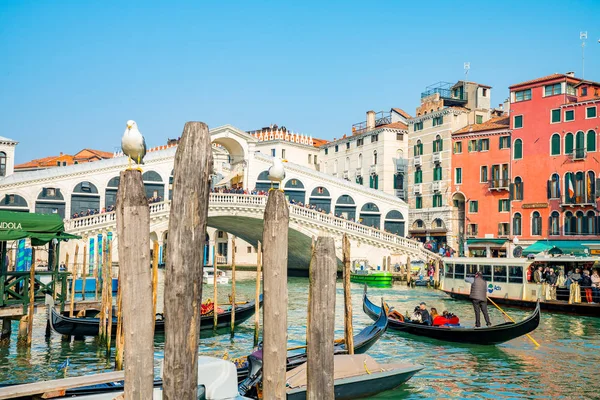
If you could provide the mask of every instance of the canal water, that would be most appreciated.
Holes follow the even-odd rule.
[[[567,399],[600,398],[596,375],[600,361],[600,319],[543,313],[540,327],[532,334],[541,345],[538,349],[525,337],[495,346],[480,346],[445,343],[388,331],[368,353],[382,363],[408,362],[423,365],[424,369],[399,389],[379,395],[372,399],[474,398],[506,399],[517,398],[542,399]],[[71,364],[67,372],[68,377],[110,370],[115,362],[92,338],[77,342],[65,342],[55,333],[47,340],[44,335],[45,318],[39,315],[35,321],[32,350],[18,347],[16,338],[17,324],[13,324],[13,336],[8,344],[0,348],[0,383],[29,382],[64,377],[58,366],[68,358]],[[410,289],[402,284],[389,288],[369,288],[371,298],[379,300],[382,296],[403,313],[423,301],[441,311],[448,310],[460,316],[462,324],[473,325],[473,311],[469,303],[450,299],[444,293],[425,288]],[[205,355],[237,357],[251,353],[253,342],[253,320],[240,326],[232,339],[229,334],[217,335],[202,335],[198,352]],[[308,282],[307,278],[290,278],[288,283],[289,291],[289,311],[288,318],[290,346],[304,344],[305,335]],[[352,288],[355,332],[373,322],[362,311],[362,285],[353,284]],[[338,280],[336,304],[336,337],[343,336],[343,290]],[[251,299],[254,294],[255,281],[249,278],[237,282],[238,300]],[[158,335],[155,339],[155,372],[158,377],[163,354],[164,337]],[[507,309],[514,319],[523,319],[529,312],[515,309]],[[504,322],[501,312],[490,308],[493,323]],[[229,285],[219,286],[220,298],[224,302],[230,289]],[[212,286],[204,287],[204,298],[212,296]]]

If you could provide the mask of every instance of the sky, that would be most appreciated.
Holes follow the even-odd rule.
[[[185,121],[205,121],[211,128],[228,124],[247,131],[274,124],[318,138],[333,139],[351,133],[351,124],[364,121],[366,110],[386,111],[395,106],[414,114],[424,87],[439,81],[454,82],[464,78],[463,62],[470,62],[469,80],[492,86],[492,105],[504,102],[511,84],[556,72],[574,71],[580,77],[582,70],[580,31],[587,31],[589,36],[585,50],[585,78],[600,81],[600,1],[469,1],[327,1],[277,2],[247,1],[133,1],[57,0],[50,1],[0,0],[0,135],[18,141],[16,163],[64,152],[73,154],[84,148],[115,151],[128,119],[136,120],[150,147],[166,144],[166,139],[180,137]]]

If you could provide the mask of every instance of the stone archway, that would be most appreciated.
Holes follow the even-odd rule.
[[[231,126],[228,125],[211,130],[211,140],[212,144],[218,146],[228,154],[227,159],[219,160],[218,162],[229,164],[228,168],[230,172],[229,175],[224,177],[228,180],[234,178],[238,181],[235,183],[241,183],[245,189],[248,189],[249,175],[249,156],[254,150],[255,144],[259,141],[245,132]]]

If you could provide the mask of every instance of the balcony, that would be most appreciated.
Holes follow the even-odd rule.
[[[425,91],[421,93],[421,99],[435,94],[439,94],[439,97],[444,100],[444,106],[462,106],[466,104],[468,99],[467,94],[464,90],[464,86],[462,84],[456,85],[449,82],[438,82],[426,87]]]
[[[380,127],[378,126],[386,125],[391,123],[391,112],[381,111],[375,114],[375,128]],[[352,134],[355,135],[363,133],[369,130],[367,126],[367,121],[361,121],[363,122],[352,124]]]
[[[422,184],[414,184],[413,187],[413,194],[417,195],[418,194],[422,194]]]
[[[370,166],[369,170],[369,174],[372,175],[376,175],[377,173],[377,166],[378,165],[374,164]]]
[[[362,176],[362,168],[356,168],[356,176],[358,177]]]
[[[433,183],[432,181],[431,187],[433,192],[441,192],[442,188],[442,181],[434,181]]]
[[[441,158],[442,160],[441,153],[439,152],[435,152],[437,153],[433,153],[432,162],[435,163],[441,163]]]
[[[407,194],[406,190],[402,189],[395,189],[395,195],[396,197],[405,201],[407,200]]]
[[[413,160],[413,164],[416,168],[417,167],[422,165],[422,156],[420,155],[416,155],[418,156],[414,156]]]
[[[405,159],[401,159],[393,158],[393,160],[395,167],[395,172],[398,173],[405,174],[407,171],[407,160]]]
[[[597,198],[593,195],[589,199],[584,195],[580,195],[576,194],[572,199],[565,195],[562,199],[561,207],[565,208],[584,207],[595,207]]]
[[[568,156],[574,161],[580,160],[584,160],[586,157],[587,153],[585,149],[586,148],[577,148],[573,150],[573,152]]]
[[[492,179],[488,181],[488,190],[499,190],[497,191],[504,190],[508,190],[509,188],[510,182],[511,184],[510,179],[506,178],[507,179]]]

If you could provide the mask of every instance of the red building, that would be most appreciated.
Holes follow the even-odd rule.
[[[589,242],[599,234],[598,213],[600,160],[598,144],[600,101],[600,83],[587,81],[574,77],[572,73],[554,74],[510,86],[510,124],[512,140],[511,183],[510,187],[511,209],[511,237],[517,237],[527,252],[538,252],[555,245],[566,252],[583,253],[582,241]]]
[[[506,257],[508,249],[508,239],[510,235],[510,207],[509,196],[510,178],[511,142],[508,116],[496,116],[484,123],[469,125],[453,133],[452,138],[453,151],[452,156],[453,175],[452,180],[453,203],[459,228],[458,241],[461,254],[469,256],[479,256]]]

